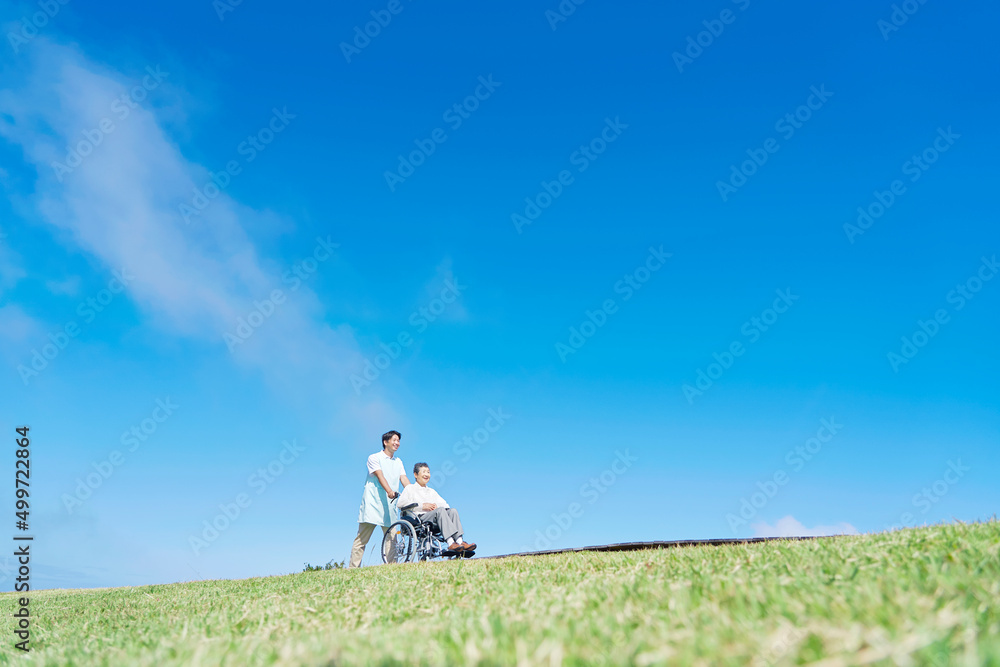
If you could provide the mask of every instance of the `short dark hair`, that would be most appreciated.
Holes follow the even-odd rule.
[[[391,430],[386,433],[382,435],[382,439],[383,447],[384,448],[386,443],[394,436],[401,438],[401,434],[397,431]]]
[[[414,465],[413,472],[414,475],[417,475],[422,468],[427,468],[429,471],[429,465],[425,462],[419,462]]]

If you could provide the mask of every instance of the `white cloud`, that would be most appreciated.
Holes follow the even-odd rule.
[[[9,289],[15,285],[26,276],[20,257],[7,245],[8,241],[8,235],[0,228],[0,293]]]
[[[129,294],[153,326],[170,333],[218,345],[221,354],[228,354],[222,335],[235,329],[237,319],[249,315],[255,303],[281,287],[281,267],[262,258],[246,231],[264,214],[244,207],[223,192],[188,226],[178,213],[179,203],[190,203],[194,190],[209,181],[209,170],[186,159],[148,103],[138,105],[122,118],[113,103],[138,83],[89,59],[74,48],[58,45],[40,37],[33,41],[30,59],[0,95],[0,136],[22,148],[25,160],[38,174],[32,201],[41,220],[59,231],[55,238],[67,239],[101,261],[108,271],[124,268],[136,277],[128,286]],[[336,394],[350,392],[347,369],[359,356],[351,328],[343,325],[333,328],[322,323],[323,307],[316,295],[305,286],[290,297],[233,355],[239,362],[262,369],[283,384],[319,386]],[[101,139],[70,173],[57,174],[53,162],[66,163],[68,151],[85,140],[85,133]],[[172,97],[169,75],[150,96]],[[103,121],[113,123],[113,131],[95,133]],[[310,238],[302,244],[310,251],[315,241]]]
[[[0,334],[6,342],[21,344],[41,334],[43,330],[41,325],[16,304],[7,304],[0,307]]]
[[[47,289],[52,293],[58,295],[66,295],[73,296],[79,293],[80,281],[79,276],[70,276],[60,281],[52,280],[48,280],[45,284]]]
[[[823,536],[847,534],[858,534],[857,529],[845,522],[827,526],[819,525],[812,528],[807,528],[792,516],[788,515],[778,520],[773,526],[763,522],[751,524],[754,531],[753,537],[784,537],[807,536]]]
[[[424,286],[424,293],[420,305],[425,307],[434,300],[440,298],[443,290],[448,289],[450,298],[450,289],[447,285],[454,285],[462,291],[466,285],[461,281],[461,277],[457,280],[452,268],[452,261],[450,257],[446,257],[435,268],[435,274]],[[450,303],[437,319],[444,321],[468,321],[468,313],[462,298],[457,298],[454,302]]]

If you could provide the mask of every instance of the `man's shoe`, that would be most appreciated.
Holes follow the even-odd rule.
[[[464,543],[456,542],[451,545],[446,547],[445,553],[451,553],[458,554],[464,551],[466,547]]]
[[[471,543],[463,542],[462,544],[463,550],[473,551],[475,550],[477,546],[475,543]]]

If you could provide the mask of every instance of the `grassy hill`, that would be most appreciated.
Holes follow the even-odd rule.
[[[0,595],[0,610],[5,620],[0,662],[45,665],[219,665],[522,664],[526,665],[625,664],[783,665],[800,664],[1000,665],[1000,522],[946,525],[873,535],[746,545],[609,553],[583,553],[491,560],[472,560],[304,573],[280,577],[80,591],[55,590],[32,593],[34,649],[27,658],[12,648],[11,620],[16,594]]]

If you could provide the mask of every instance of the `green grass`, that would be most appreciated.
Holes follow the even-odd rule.
[[[5,620],[0,662],[45,665],[225,665],[516,664],[533,665],[624,664],[781,665],[801,664],[1000,665],[1000,522],[945,525],[882,534],[748,545],[444,562],[303,573],[279,577],[79,591],[55,590],[32,593],[33,650],[27,657],[13,649],[11,618],[17,594],[0,594],[0,610]]]

